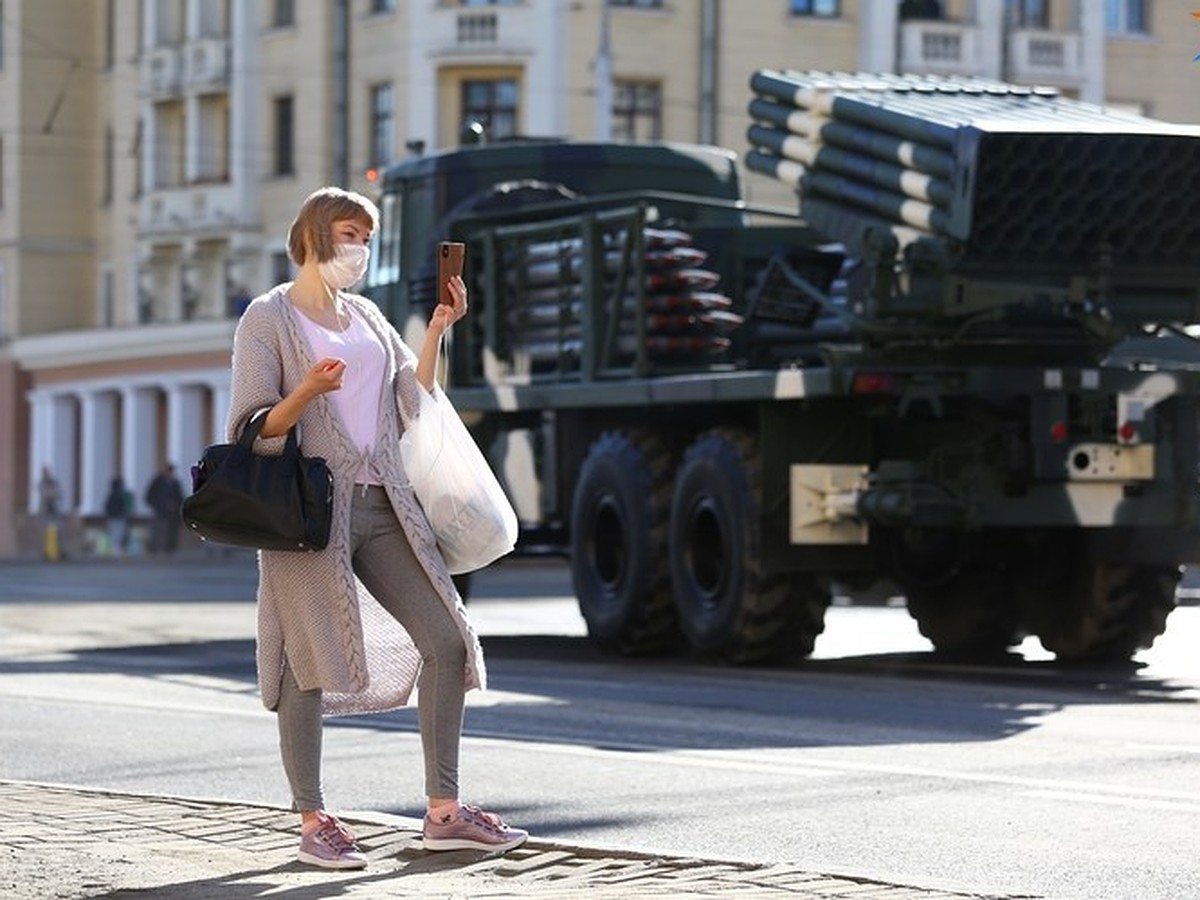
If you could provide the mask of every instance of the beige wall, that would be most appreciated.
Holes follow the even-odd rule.
[[[5,106],[4,143],[6,178],[3,237],[16,243],[20,253],[6,252],[7,292],[15,307],[15,333],[38,333],[90,322],[96,202],[94,159],[98,149],[92,124],[96,95],[96,58],[92,35],[97,4],[78,4],[69,0],[43,0],[39,3],[5,4],[6,34],[5,72],[0,87]],[[15,52],[10,33],[51,36],[33,52]]]
[[[24,454],[3,451],[0,455],[0,556],[10,554],[17,544],[18,518],[7,513],[27,506],[27,491],[28,475]],[[13,362],[0,359],[0,435],[7,436],[1,440],[11,440],[14,436],[26,434],[28,417],[24,396],[29,382]]]
[[[1154,36],[1110,37],[1107,43],[1107,74],[1106,93],[1110,101],[1141,104],[1146,114],[1170,121],[1200,123],[1200,63],[1193,63],[1192,58],[1200,49],[1200,22],[1191,17],[1188,5],[1156,4],[1153,11]]]

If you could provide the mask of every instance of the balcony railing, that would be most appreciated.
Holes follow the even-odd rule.
[[[163,98],[177,96],[181,89],[182,66],[180,48],[176,46],[159,46],[147,50],[141,60],[141,93],[153,98]]]
[[[499,35],[498,18],[497,13],[484,13],[472,12],[458,14],[457,23],[457,42],[461,45],[495,44]]]
[[[1080,36],[1074,33],[1037,30],[1018,30],[1010,33],[1008,40],[1009,77],[1019,82],[1041,82],[1063,87],[1078,87],[1082,81],[1083,73]]]
[[[937,20],[919,20],[901,23],[900,70],[904,73],[950,75],[986,75],[979,62],[980,36],[978,27],[966,23]]]
[[[139,229],[142,233],[188,233],[218,230],[226,232],[239,225],[240,200],[237,188],[229,183],[156,189],[140,198]]]
[[[223,87],[229,84],[231,69],[231,44],[226,38],[206,38],[190,43],[185,50],[186,66],[186,82],[189,88],[202,88]]]
[[[530,54],[535,52],[535,43],[540,26],[537,15],[529,4],[495,6],[486,9],[436,5],[423,23],[422,42],[434,56],[482,53],[490,54],[503,53]]]

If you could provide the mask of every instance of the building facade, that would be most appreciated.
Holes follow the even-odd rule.
[[[483,122],[491,138],[531,135],[587,139],[691,141],[744,149],[750,74],[759,67],[975,75],[1054,86],[1072,95],[1180,122],[1198,122],[1200,24],[1174,5],[1137,0],[421,0],[0,0],[0,427],[6,442],[0,461],[0,556],[34,552],[39,476],[49,469],[62,485],[65,509],[77,519],[99,516],[110,479],[120,473],[139,499],[156,469],[171,460],[183,476],[206,444],[221,437],[229,393],[229,353],[238,312],[249,298],[290,277],[284,239],[294,211],[308,191],[334,183],[371,194],[379,170],[396,159],[453,146],[466,120]],[[755,203],[795,206],[778,181],[748,175],[747,196]]]

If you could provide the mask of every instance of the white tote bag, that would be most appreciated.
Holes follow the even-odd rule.
[[[401,458],[415,493],[431,525],[449,570],[453,574],[462,574],[485,567],[514,548],[518,533],[518,523],[515,511],[485,458],[447,396],[436,385],[433,394],[420,389],[421,407],[419,417],[408,423],[400,442]]]

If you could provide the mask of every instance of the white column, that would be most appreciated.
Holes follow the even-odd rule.
[[[175,465],[177,473],[186,473],[199,458],[204,448],[204,433],[201,428],[203,412],[203,397],[202,388],[192,385],[174,385],[167,388],[168,446],[168,461]]]
[[[218,383],[209,386],[212,393],[212,434],[214,443],[226,443],[226,427],[231,398],[231,386],[227,383]]]
[[[230,98],[229,155],[230,175],[238,200],[237,220],[239,225],[261,221],[258,133],[260,122],[259,100],[262,63],[257,55],[258,15],[257,3],[246,0],[232,0],[230,15],[230,37],[232,49],[232,68],[230,82]]]
[[[981,73],[984,77],[1002,80],[1006,78],[1003,61],[1005,56],[1004,44],[1007,39],[1005,20],[1004,0],[975,0],[976,13],[975,20],[979,35],[979,64]]]
[[[897,64],[897,48],[899,36],[898,5],[894,0],[861,0],[858,40],[858,69],[863,72],[880,73],[895,71]]]
[[[80,460],[81,482],[79,497],[79,512],[83,515],[97,515],[102,514],[109,483],[118,470],[116,456],[116,396],[111,390],[85,392],[81,397],[81,456]]]
[[[1103,4],[1079,0],[1078,9],[1081,50],[1082,83],[1079,97],[1083,101],[1100,105],[1107,101],[1105,59],[1106,41],[1105,12]]]
[[[44,467],[53,467],[53,461],[51,452],[53,423],[53,396],[42,392],[31,391],[27,398],[30,405],[29,470],[28,512],[35,515],[39,510],[39,499],[38,484]]]
[[[185,99],[184,110],[184,185],[190,185],[196,182],[200,171],[200,143],[203,133],[201,114],[200,99],[198,95],[192,94]]]
[[[145,490],[158,468],[156,408],[157,398],[155,390],[129,387],[122,390],[123,413],[122,418],[122,472],[125,482],[134,495],[134,511],[142,516],[148,512],[143,500]]]
[[[79,432],[77,414],[77,399],[73,396],[64,394],[53,397],[50,419],[49,448],[49,464],[61,487],[63,499],[60,510],[65,513],[77,509],[80,502],[76,474],[76,464],[79,448]]]

